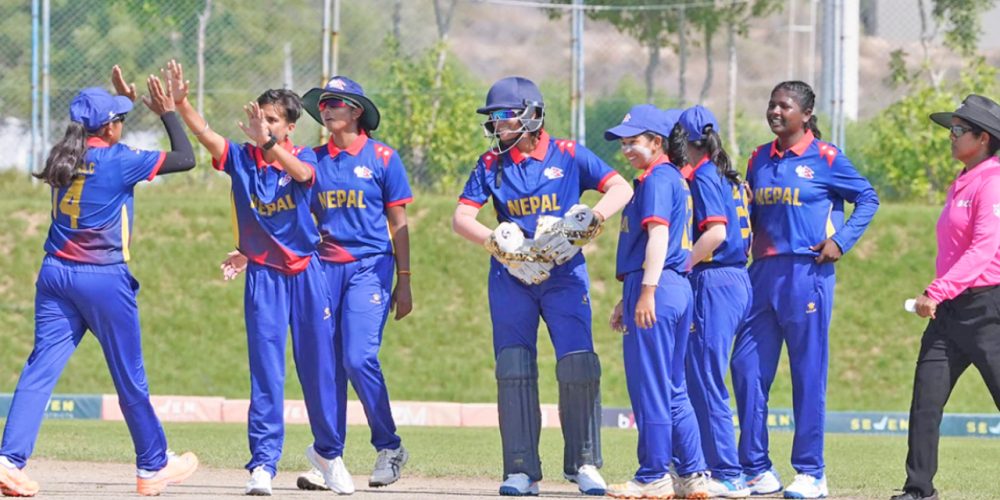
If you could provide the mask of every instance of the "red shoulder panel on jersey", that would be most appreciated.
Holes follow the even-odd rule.
[[[838,154],[838,149],[831,144],[819,141],[817,141],[819,153],[819,155],[827,161],[828,166],[832,167],[833,163],[836,158]]]
[[[486,170],[489,171],[497,161],[497,155],[491,151],[489,151],[481,155],[480,159],[483,163]]]
[[[569,140],[556,140],[555,142],[560,152],[567,153],[572,157],[575,157],[575,141]]]
[[[388,166],[394,151],[393,149],[383,144],[377,143],[375,145],[375,149],[376,157],[380,158],[383,162],[384,166]]]

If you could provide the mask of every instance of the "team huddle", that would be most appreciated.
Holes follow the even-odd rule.
[[[491,253],[488,283],[503,464],[499,495],[539,495],[542,472],[538,450],[541,427],[536,346],[540,319],[545,321],[555,351],[565,476],[585,494],[633,498],[740,498],[783,491],[786,498],[822,498],[828,494],[823,458],[823,428],[835,261],[859,239],[879,206],[875,190],[836,147],[819,140],[812,88],[801,82],[781,82],[771,93],[766,119],[777,140],[755,149],[743,180],[723,148],[717,120],[708,109],[662,110],[647,104],[635,106],[604,135],[640,173],[630,183],[585,146],[546,133],[544,99],[533,81],[507,76],[492,85],[479,112],[490,144],[467,180],[452,218],[453,231]],[[152,408],[142,360],[135,281],[128,269],[134,186],[141,181],[194,168],[194,152],[180,121],[212,156],[212,166],[231,178],[236,248],[221,264],[226,280],[245,271],[244,308],[251,384],[246,495],[270,495],[282,449],[286,335],[290,327],[293,353],[314,440],[304,452],[313,469],[298,476],[297,487],[351,494],[356,488],[343,460],[348,382],[364,407],[377,455],[368,486],[386,486],[398,480],[409,456],[397,433],[378,356],[388,314],[400,319],[412,310],[406,206],[414,199],[399,153],[371,137],[381,121],[378,109],[357,82],[340,75],[300,97],[290,90],[269,90],[245,106],[247,143],[224,138],[191,105],[181,65],[170,60],[160,77],[150,76],[144,104],[161,117],[171,142],[170,152],[140,151],[120,144],[124,119],[137,95],[116,66],[111,74],[117,97],[100,88],[83,89],[72,102],[66,135],[51,151],[40,177],[53,187],[52,222],[36,289],[35,347],[21,373],[0,446],[0,491],[7,496],[35,496],[40,486],[22,470],[32,452],[47,401],[69,357],[88,329],[101,343],[135,447],[138,494],[155,495],[193,475],[199,463],[194,453],[172,454]],[[624,288],[608,323],[622,335],[624,367],[638,434],[638,471],[625,483],[608,485],[602,476],[600,360],[594,349],[588,273],[582,247],[601,233],[608,218],[621,211],[615,271]],[[789,347],[796,427],[791,460],[797,477],[783,485],[768,456],[767,403],[783,343]],[[328,130],[330,141],[314,148],[295,145],[290,137],[303,110]],[[730,367],[741,432],[737,440],[725,379]],[[477,221],[478,211],[492,200],[498,225],[493,229]],[[587,189],[603,193],[593,208],[579,202]],[[844,201],[856,205],[845,221]]]

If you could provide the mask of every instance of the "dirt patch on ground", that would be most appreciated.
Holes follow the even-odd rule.
[[[134,466],[126,464],[90,463],[34,459],[25,470],[42,485],[38,498],[83,499],[88,498],[113,499],[135,499]],[[405,475],[397,484],[381,489],[367,488],[367,477],[355,476],[354,480],[359,489],[349,498],[356,499],[410,500],[498,498],[496,480],[487,478],[430,478]],[[248,475],[245,470],[203,468],[183,484],[171,486],[161,497],[176,498],[244,497],[244,485]],[[278,474],[273,483],[273,498],[332,498],[330,492],[302,491],[297,489],[295,483],[298,474],[291,472]],[[572,484],[560,480],[541,483],[542,496],[558,498],[595,498],[581,495]]]

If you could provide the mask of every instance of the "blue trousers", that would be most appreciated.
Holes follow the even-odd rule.
[[[575,257],[565,264],[553,268],[549,279],[539,285],[526,285],[513,276],[495,259],[491,259],[491,263],[488,287],[495,357],[505,347],[522,346],[537,354],[537,335],[540,319],[544,319],[558,360],[572,352],[593,352],[593,346],[588,272],[581,252]]]
[[[714,478],[737,479],[742,473],[738,455],[729,394],[725,381],[735,335],[747,316],[750,304],[751,287],[747,270],[741,267],[708,267],[696,270],[689,276],[694,294],[694,312],[686,364],[689,395],[699,424],[702,448],[708,466]]]
[[[137,467],[150,471],[162,469],[167,463],[165,434],[151,404],[142,355],[140,325],[136,298],[139,286],[125,264],[105,265],[82,264],[47,255],[44,259],[36,284],[34,348],[25,365],[17,384],[4,431],[0,454],[19,467],[23,467],[32,452],[50,396],[66,364],[88,328],[100,343],[119,398],[119,404],[134,443]]]
[[[816,264],[812,256],[774,256],[755,261],[748,270],[753,290],[750,313],[736,338],[731,366],[740,424],[739,456],[745,475],[755,475],[772,467],[768,451],[768,398],[778,365],[782,344],[787,345],[792,380],[795,429],[790,463],[797,472],[818,477],[824,474],[823,454],[829,342],[828,335],[833,303],[835,277],[833,264]]]
[[[248,434],[251,459],[245,467],[250,470],[262,465],[274,476],[281,456],[284,436],[284,391],[286,344],[290,324],[294,361],[303,393],[317,453],[327,459],[336,458],[338,450],[343,450],[343,440],[337,431],[336,421],[338,412],[335,384],[334,349],[329,289],[319,259],[314,255],[306,269],[295,275],[286,275],[272,268],[250,263],[247,270],[244,301],[248,346],[251,387],[251,399],[248,417]]]
[[[382,372],[378,356],[390,305],[394,266],[394,256],[379,254],[348,263],[322,263],[331,292],[334,323],[333,335],[336,348],[336,388],[338,411],[337,423],[341,444],[336,454],[341,456],[346,427],[347,384],[349,380],[363,406],[371,432],[371,442],[376,450],[399,448],[401,442],[391,411],[388,391]]]
[[[668,473],[672,461],[681,476],[705,470],[697,424],[686,392],[684,372],[684,354],[692,312],[692,293],[690,284],[686,278],[670,270],[664,270],[655,294],[656,321],[651,329],[639,329],[634,320],[636,306],[641,290],[642,271],[625,275],[623,291],[623,321],[628,331],[623,337],[623,355],[628,389],[639,435],[637,451],[639,467],[635,474],[635,481],[646,483],[658,480]]]

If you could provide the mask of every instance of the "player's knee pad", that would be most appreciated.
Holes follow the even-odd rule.
[[[574,474],[581,465],[602,465],[600,437],[601,414],[600,385],[601,366],[597,354],[592,352],[577,352],[565,356],[557,362],[556,372],[559,383],[559,411],[564,440],[564,471],[569,474]]]
[[[538,448],[541,426],[541,417],[537,384],[538,372],[535,354],[525,347],[508,347],[500,351],[496,363],[496,375],[498,387],[498,414],[503,448],[504,476],[515,473],[524,473],[534,480],[541,480],[541,468]]]

